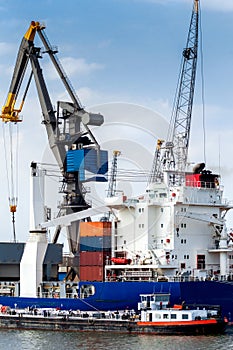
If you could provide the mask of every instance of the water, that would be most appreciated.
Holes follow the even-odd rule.
[[[121,349],[128,350],[150,350],[154,349],[159,350],[185,350],[210,350],[233,349],[233,330],[223,335],[213,336],[164,336],[142,335],[123,335],[111,333],[68,332],[29,331],[9,330],[0,330],[0,350],[14,349],[21,350],[42,350],[46,349],[53,350],[73,350],[77,349],[86,350],[98,350],[105,349],[117,350]]]

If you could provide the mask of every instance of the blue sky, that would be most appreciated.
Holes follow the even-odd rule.
[[[28,28],[32,19],[46,24],[46,33],[51,43],[59,48],[59,57],[82,103],[87,109],[100,105],[117,102],[139,105],[157,112],[169,121],[177,80],[182,50],[186,42],[193,4],[192,0],[50,0],[30,1],[12,0],[0,1],[0,105],[5,102],[20,41]],[[225,183],[226,195],[229,199],[233,199],[231,180],[232,169],[231,154],[233,135],[233,28],[233,2],[229,0],[201,0],[202,39],[204,74],[206,149],[208,167],[217,172],[220,162],[222,179]],[[27,237],[29,210],[29,165],[32,160],[39,161],[44,157],[47,143],[46,133],[41,123],[41,112],[35,88],[32,84],[23,112],[24,120],[20,128],[20,175],[19,205],[16,222],[18,240],[23,240]],[[203,161],[202,113],[201,62],[199,53],[199,58],[190,145],[190,157],[195,162]],[[57,100],[64,97],[64,89],[48,61],[44,59],[44,73],[49,89],[50,95],[55,105]],[[6,232],[11,232],[10,217],[7,206],[7,195],[3,188],[1,195],[2,199],[0,206],[4,219],[1,224],[3,228],[0,239],[11,240],[11,233],[6,238]],[[152,123],[146,125],[146,118],[144,127],[150,131],[157,127]],[[0,177],[4,179],[4,161],[0,168]],[[149,146],[153,156],[153,139]],[[35,42],[42,46],[37,38]]]

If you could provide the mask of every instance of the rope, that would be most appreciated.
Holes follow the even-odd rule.
[[[13,148],[12,131],[12,127],[10,122],[9,125],[9,132],[10,148],[10,167],[11,171],[10,175],[11,179],[11,191],[10,195],[11,203],[9,204],[13,204],[14,192],[14,175],[13,170],[14,172],[13,155]]]
[[[5,123],[3,123],[3,136],[4,148],[5,162],[7,182],[8,194],[8,198],[11,214],[12,212],[13,235],[14,242],[16,242],[15,225],[15,213],[17,204],[18,194],[18,146],[19,142],[18,131],[18,124],[17,123],[16,135],[15,139],[13,134],[12,123],[9,123],[8,136],[5,131]],[[14,142],[16,138],[16,149],[14,149]],[[8,143],[7,136],[10,139]],[[13,156],[15,151],[15,157]],[[8,158],[10,159],[8,163]]]
[[[18,152],[19,148],[19,127],[17,122],[16,124],[17,131],[16,140],[16,200],[18,203],[18,187],[19,179],[18,181],[19,177],[18,175],[19,163],[19,150]],[[18,204],[17,202],[16,204]]]
[[[6,144],[5,126],[5,123],[2,123],[3,137],[4,145],[4,149],[5,163],[6,173],[7,181],[8,195],[9,200],[10,198],[10,192],[9,177],[8,165],[7,160]]]

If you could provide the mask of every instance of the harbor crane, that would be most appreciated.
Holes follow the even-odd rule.
[[[170,123],[167,139],[163,147],[163,140],[158,140],[152,167],[151,174],[149,178],[149,184],[156,182],[160,182],[164,181],[164,171],[172,171],[169,181],[174,185],[181,185],[184,180],[184,174],[186,170],[190,135],[191,118],[192,112],[197,65],[198,43],[199,19],[199,0],[194,0],[193,8],[186,46],[182,54],[182,61],[181,70],[178,82],[178,88],[173,111]]]
[[[90,208],[90,204],[86,201],[85,196],[86,192],[83,183],[86,181],[85,174],[86,169],[93,174],[99,174],[104,175],[107,171],[107,151],[102,151],[89,126],[101,126],[104,120],[102,114],[89,113],[82,106],[56,54],[58,49],[52,47],[44,31],[45,26],[38,22],[32,21],[20,45],[6,102],[2,109],[1,117],[3,122],[8,123],[17,123],[22,121],[20,115],[32,77],[34,78],[41,107],[43,116],[42,122],[45,126],[50,147],[62,174],[62,185],[63,201],[60,208],[60,215],[65,215],[79,212],[86,209]],[[57,101],[57,110],[54,110],[39,61],[42,57],[40,48],[35,46],[34,41],[37,32],[43,44],[45,49],[44,53],[48,54],[60,78],[63,83],[71,101]],[[74,221],[67,228],[68,241],[70,252],[74,255],[78,252],[79,221]],[[16,103],[29,61],[31,65],[31,73],[19,108],[15,107]],[[12,210],[16,211],[16,207],[12,207]]]

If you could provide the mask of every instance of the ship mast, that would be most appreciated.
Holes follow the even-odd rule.
[[[193,8],[186,46],[182,54],[182,58],[181,71],[178,82],[177,94],[175,100],[174,107],[171,119],[166,143],[163,150],[161,140],[158,140],[157,147],[155,153],[151,174],[149,179],[149,183],[160,182],[164,180],[163,175],[164,171],[172,171],[173,175],[170,177],[173,185],[181,185],[183,182],[187,164],[188,151],[190,135],[191,118],[192,112],[195,83],[197,63],[198,43],[199,17],[199,0],[194,0]]]

